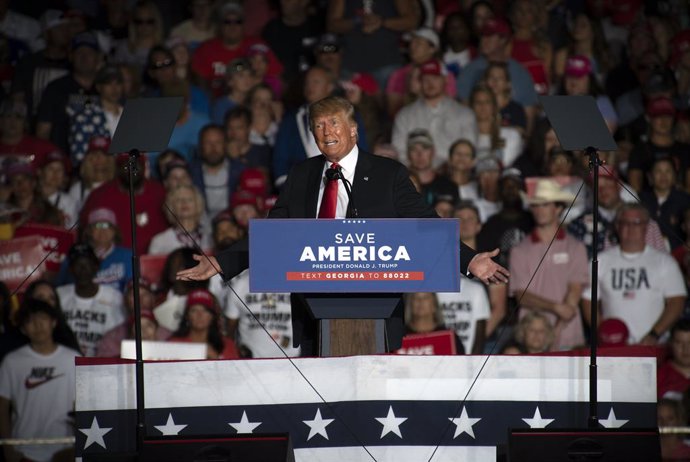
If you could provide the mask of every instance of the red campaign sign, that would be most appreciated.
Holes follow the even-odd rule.
[[[141,276],[148,280],[155,288],[160,288],[160,284],[163,277],[163,269],[167,255],[142,255],[140,258],[140,272]]]
[[[404,336],[402,342],[402,347],[394,352],[395,354],[408,355],[453,355],[457,354],[454,332],[450,330],[444,330],[425,334],[412,334]]]
[[[66,256],[70,248],[74,243],[76,239],[76,235],[75,231],[71,231],[57,226],[34,224],[30,223],[22,226],[15,231],[14,237],[37,236],[41,238],[43,249],[43,256],[48,255],[46,262],[46,271],[58,273],[61,263]]]
[[[21,283],[20,291],[25,290],[29,282],[41,277],[45,269],[45,264],[40,263],[45,255],[42,242],[42,238],[38,236],[31,236],[27,237],[17,238],[5,241],[0,241],[0,278],[8,287],[11,292],[14,292]],[[32,274],[30,273],[37,267],[39,268]],[[30,274],[30,278],[26,279]]]

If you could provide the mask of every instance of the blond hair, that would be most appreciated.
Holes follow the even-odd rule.
[[[179,194],[185,190],[191,191],[194,196],[194,200],[196,208],[196,218],[199,222],[205,209],[205,204],[203,196],[196,186],[188,184],[182,184],[167,192],[165,204],[168,206],[163,209],[167,219],[173,226],[177,226],[177,219],[174,213],[173,206],[175,200]]]
[[[520,344],[524,346],[526,331],[529,325],[536,320],[541,320],[544,324],[547,330],[546,343],[544,351],[548,351],[555,340],[555,332],[547,316],[537,311],[530,310],[520,321],[515,332],[515,340]]]
[[[435,309],[434,316],[435,321],[438,326],[444,326],[444,321],[443,314],[441,310],[437,295],[436,293],[417,292],[405,294],[404,320],[406,325],[409,325],[413,320],[413,308],[414,298],[420,295],[431,295],[432,301]]]
[[[310,128],[313,132],[314,126],[314,120],[320,117],[342,113],[344,114],[350,124],[356,127],[357,123],[355,119],[355,113],[354,106],[345,98],[337,96],[329,96],[311,104],[309,108],[309,120]]]

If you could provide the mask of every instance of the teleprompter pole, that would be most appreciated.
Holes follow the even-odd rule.
[[[146,432],[145,423],[144,380],[144,366],[142,348],[141,321],[141,311],[139,293],[139,283],[140,275],[139,258],[137,250],[136,213],[135,202],[134,179],[136,175],[143,175],[144,171],[139,171],[138,159],[141,154],[136,148],[129,151],[128,165],[130,209],[132,252],[133,298],[135,337],[136,355],[136,361],[135,370],[137,418],[136,425],[136,446],[137,454],[141,455],[143,448],[143,444]]]

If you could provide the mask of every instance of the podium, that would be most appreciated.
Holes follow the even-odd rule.
[[[250,292],[292,292],[293,326],[303,321],[316,323],[317,352],[321,356],[345,356],[383,353],[397,348],[404,332],[402,292],[458,292],[460,288],[459,224],[456,219],[288,219],[272,220],[250,220],[249,246]]]
[[[319,356],[346,356],[368,354],[383,354],[390,350],[386,332],[386,320],[391,319],[395,311],[401,304],[401,296],[394,294],[374,294],[379,296],[359,294],[340,296],[333,294],[315,294],[305,297],[306,304],[312,317],[318,322],[318,336]]]

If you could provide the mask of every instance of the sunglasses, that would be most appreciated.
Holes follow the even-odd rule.
[[[339,52],[339,47],[336,45],[329,44],[327,45],[322,45],[319,49],[320,52],[326,54],[335,53]]]
[[[244,23],[243,19],[226,19],[228,20],[224,20],[224,24],[227,25],[240,25]]]
[[[134,19],[134,24],[139,25],[154,25],[156,22],[156,20],[152,18],[147,18],[149,19]]]
[[[151,69],[156,70],[165,68],[169,67],[173,65],[173,60],[171,59],[166,59],[162,61],[153,62],[150,66]]]

